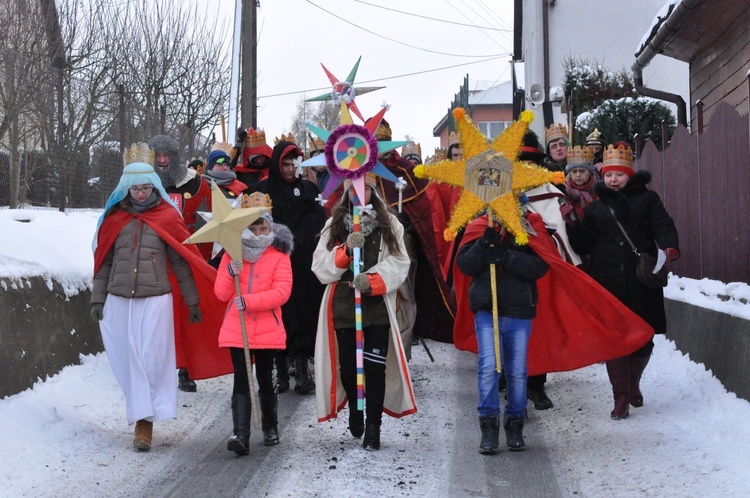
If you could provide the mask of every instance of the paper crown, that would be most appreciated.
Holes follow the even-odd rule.
[[[632,169],[633,159],[633,154],[632,150],[629,146],[622,144],[616,146],[610,145],[604,149],[603,160],[603,169],[608,166],[622,166]]]
[[[568,147],[567,160],[568,165],[576,164],[585,165],[590,165],[594,163],[594,152],[590,147],[586,146],[576,146],[574,147]]]
[[[568,138],[568,132],[566,126],[562,124],[553,124],[545,129],[545,137],[546,143],[562,138]]]
[[[217,151],[223,152],[233,160],[236,150],[233,146],[226,142],[215,142],[211,147],[210,152]]]
[[[296,139],[293,134],[290,132],[287,134],[283,134],[279,137],[275,137],[274,140],[274,145],[276,145],[281,142],[284,141],[290,142],[294,144],[296,144]]]
[[[155,157],[154,150],[149,147],[147,143],[133,143],[130,148],[126,149],[123,155],[123,167],[135,163],[144,163],[153,166]]]
[[[422,155],[421,154],[421,145],[413,141],[408,141],[402,148],[402,157],[407,157],[409,154],[418,156],[421,160]]]
[[[596,128],[592,133],[588,135],[586,141],[586,145],[604,145],[605,141],[600,131]]]
[[[272,207],[271,195],[256,191],[249,194],[244,194],[242,198],[241,205],[242,208],[250,208],[257,207],[266,209],[270,211]]]
[[[309,146],[310,150],[311,153],[315,151],[322,152],[324,151],[325,145],[326,145],[324,141],[319,138],[315,137],[314,137],[309,140],[310,148]]]
[[[392,138],[392,131],[387,121],[382,119],[376,130],[374,134],[377,140],[386,141],[390,141]]]
[[[445,160],[447,157],[447,150],[444,148],[439,147],[434,149],[434,157],[433,162],[437,162]]]
[[[451,131],[449,135],[448,140],[448,147],[455,144],[460,144],[460,137],[455,131]]]
[[[261,146],[266,144],[266,135],[264,130],[255,130],[252,128],[247,129],[247,135],[245,141],[245,147],[256,147]]]
[[[365,183],[373,188],[375,188],[377,184],[376,177],[374,173],[368,172],[365,176]],[[344,192],[353,186],[352,180],[347,178],[343,181],[344,188]]]

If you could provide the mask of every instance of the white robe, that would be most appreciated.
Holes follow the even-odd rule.
[[[563,193],[552,184],[548,183],[525,192],[526,196],[531,199],[536,196],[551,196],[551,197],[534,201],[530,200],[525,206],[532,212],[539,214],[542,218],[547,226],[554,228],[555,232],[552,237],[562,258],[575,266],[580,266],[582,262],[580,258],[570,245],[567,234],[566,225],[560,212],[560,205],[557,198],[565,198]]]
[[[103,341],[113,372],[125,395],[127,420],[130,425],[142,419],[154,422],[177,417],[177,403],[176,360],[172,293],[159,296],[130,299],[108,294],[106,300],[100,327]]]
[[[315,351],[316,406],[318,421],[323,421],[337,417],[337,413],[346,405],[347,399],[341,380],[338,362],[337,340],[332,324],[331,304],[333,297],[333,286],[349,268],[340,268],[335,265],[335,249],[330,251],[327,248],[331,218],[327,221],[313,256],[312,270],[323,284],[327,285],[321,304],[318,322]],[[378,273],[386,286],[385,302],[391,326],[386,364],[386,389],[383,408],[383,412],[391,416],[399,418],[417,412],[405,353],[398,327],[396,315],[396,292],[408,274],[410,261],[403,244],[403,227],[395,216],[390,215],[399,245],[400,254],[396,255],[389,252],[383,236],[381,240],[378,262],[365,273]]]

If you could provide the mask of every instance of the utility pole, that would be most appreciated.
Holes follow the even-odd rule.
[[[257,8],[261,6],[259,0],[248,0],[242,3],[242,59],[241,70],[242,74],[241,97],[241,121],[239,126],[244,128],[257,127]]]

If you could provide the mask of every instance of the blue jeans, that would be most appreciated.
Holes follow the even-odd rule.
[[[507,404],[504,416],[524,417],[527,404],[526,386],[527,380],[527,369],[526,360],[532,320],[499,316],[498,321],[500,337],[501,365],[505,372],[507,385]],[[478,388],[479,396],[478,411],[480,416],[491,415],[500,415],[500,399],[498,389],[500,375],[496,368],[492,312],[480,311],[475,316],[475,327],[478,345]]]

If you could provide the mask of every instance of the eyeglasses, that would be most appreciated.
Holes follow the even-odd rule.
[[[129,192],[132,194],[136,194],[141,192],[144,193],[148,193],[152,191],[153,187],[153,185],[149,184],[145,185],[139,186],[134,186],[129,188]]]

